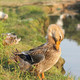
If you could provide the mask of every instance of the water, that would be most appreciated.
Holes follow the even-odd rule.
[[[60,47],[61,45],[62,51],[62,55],[61,55],[65,60],[64,68],[67,74],[68,73],[69,73],[74,76],[79,77],[80,77],[80,46],[76,43],[78,42],[72,41],[74,40],[64,39],[61,44]]]
[[[64,24],[63,27],[65,30],[65,38],[69,38],[68,39],[64,39],[61,43],[61,45],[60,45],[62,49],[62,55],[61,55],[65,60],[64,68],[66,72],[66,74],[70,73],[72,75],[77,78],[74,78],[77,80],[78,78],[79,76],[80,78],[80,45],[79,47],[80,43],[80,30],[78,31],[76,31],[77,25],[80,24],[80,16],[78,15],[77,15],[73,18],[69,17],[64,20],[63,23]],[[55,24],[56,22],[59,18],[58,16],[50,16],[50,22],[52,25],[54,21]],[[72,39],[74,40],[69,40]]]

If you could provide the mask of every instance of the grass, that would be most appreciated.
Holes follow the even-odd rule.
[[[36,80],[36,77],[32,74],[31,74],[26,71],[26,73],[20,71],[20,69],[17,64],[12,61],[10,57],[11,57],[12,53],[12,51],[16,49],[17,48],[20,52],[23,51],[28,50],[32,48],[40,45],[46,42],[44,35],[46,34],[44,34],[47,28],[49,21],[49,19],[39,6],[23,6],[21,7],[13,7],[15,8],[9,7],[0,7],[4,12],[9,14],[9,19],[4,22],[0,21],[0,34],[3,33],[9,32],[9,33],[13,32],[14,33],[20,37],[21,37],[21,42],[19,44],[10,46],[4,46],[2,45],[2,41],[3,39],[1,35],[0,40],[1,40],[0,43],[0,80]],[[46,77],[46,79],[44,80],[74,80],[70,78],[67,77],[69,76],[65,76],[61,74],[60,70],[56,70],[58,69],[55,67],[54,67],[45,73]],[[39,80],[38,77],[37,80]]]
[[[36,2],[38,3],[39,2],[45,2],[43,3],[48,2],[52,2],[50,3],[55,2],[60,2],[65,1],[63,0],[55,0],[57,1],[53,0],[13,0],[15,1],[11,0],[0,0],[0,5],[2,6],[13,7],[18,6],[31,5]],[[76,1],[74,0],[69,0],[71,1]],[[64,0],[66,1],[68,1],[68,0]],[[35,5],[37,5],[36,3]]]

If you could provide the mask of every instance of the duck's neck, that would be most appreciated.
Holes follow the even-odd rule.
[[[50,36],[48,35],[47,39],[47,43],[50,44],[54,45],[55,43],[54,39]]]
[[[63,19],[61,18],[59,18],[56,23],[58,26],[62,27],[63,25]]]

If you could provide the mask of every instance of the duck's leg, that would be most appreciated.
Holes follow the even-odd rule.
[[[39,72],[37,75],[40,80],[42,80],[42,77],[41,79]]]
[[[43,72],[42,75],[42,79],[46,78],[45,77]]]
[[[58,51],[61,41],[57,41],[56,43],[56,47],[55,47]]]

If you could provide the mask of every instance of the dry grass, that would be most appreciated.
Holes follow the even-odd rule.
[[[13,1],[13,0],[0,0],[0,4],[1,6],[10,6],[10,7],[15,7],[15,6],[23,6],[23,5],[38,5],[40,3],[40,4],[43,4],[43,3],[46,4],[46,3],[48,4],[48,3],[52,3],[55,2],[58,3],[58,2],[61,2],[62,3],[62,2],[72,1],[72,2],[76,0],[15,0]],[[42,2],[44,2],[42,3]],[[47,2],[49,2],[47,3]],[[37,3],[36,3],[37,2]]]

